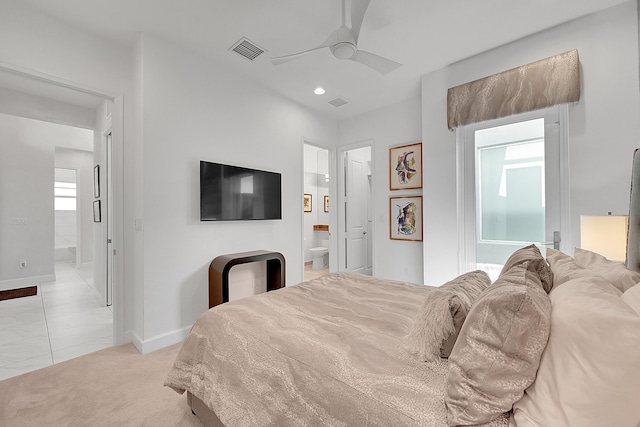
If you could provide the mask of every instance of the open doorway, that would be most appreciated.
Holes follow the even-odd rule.
[[[330,149],[305,142],[303,146],[304,165],[303,176],[304,183],[303,188],[303,272],[304,280],[309,280],[329,273],[331,268],[330,261],[331,234],[330,229],[330,186],[331,180]]]
[[[373,183],[372,160],[372,146],[369,141],[358,145],[346,147],[340,151],[340,172],[338,218],[339,241],[338,246],[339,258],[339,272],[355,272],[368,275],[374,274],[373,255],[373,228],[372,195]]]
[[[3,378],[18,375],[27,371],[47,366],[113,345],[113,314],[110,309],[100,303],[93,278],[95,218],[92,211],[94,173],[93,164],[94,131],[88,129],[0,113],[0,166],[2,182],[12,183],[0,187],[0,214],[20,219],[8,224],[0,224],[0,235],[10,235],[0,243],[0,262],[8,267],[0,269],[0,286],[4,289],[37,288],[37,292],[13,300],[0,301],[0,312],[10,313],[11,322],[0,325],[0,371]]]
[[[37,187],[49,192],[50,207],[25,211],[15,210],[6,199],[0,208],[5,210],[4,214],[17,218],[9,224],[15,232],[27,232],[34,227],[50,227],[51,245],[37,245],[37,251],[19,256],[22,265],[13,259],[18,256],[17,247],[11,247],[6,251],[0,251],[0,263],[7,259],[9,264],[15,265],[18,272],[5,279],[0,278],[0,288],[13,289],[34,284],[49,284],[72,277],[77,288],[68,294],[81,295],[105,311],[98,322],[84,322],[79,319],[64,324],[63,318],[73,314],[63,312],[75,304],[45,307],[42,300],[34,306],[50,309],[50,313],[38,321],[52,321],[49,329],[45,326],[38,330],[39,337],[54,331],[60,336],[60,345],[54,345],[55,339],[42,345],[43,354],[32,360],[34,369],[97,350],[98,346],[124,343],[124,307],[121,302],[123,293],[122,266],[115,259],[116,247],[120,253],[122,242],[122,213],[121,209],[122,185],[121,175],[123,142],[122,137],[122,97],[104,94],[36,73],[32,76],[23,69],[14,71],[10,66],[1,66],[0,71],[0,90],[7,95],[0,98],[0,111],[19,120],[78,129],[92,133],[90,141],[97,151],[88,153],[88,166],[82,170],[65,160],[54,162],[53,150],[54,144],[49,144],[47,150],[37,149],[38,156],[15,154],[15,145],[1,144],[6,150],[1,157],[17,165],[16,159],[24,159],[39,167],[37,173],[15,166],[4,168],[4,175],[16,168],[25,176],[17,179],[1,179],[6,182],[33,184],[35,175],[49,174],[48,183]],[[68,178],[58,181],[54,180],[54,164],[62,169],[75,169],[77,203],[75,236],[65,232],[65,237],[54,244],[54,192],[61,194],[53,182],[66,182]],[[113,164],[114,173],[107,176],[104,139],[107,131],[112,131],[114,159]],[[114,288],[108,295],[114,306],[108,307],[96,293],[95,288],[107,283],[107,269]],[[99,329],[95,339],[80,337],[79,325]],[[67,267],[64,271],[54,268],[56,252],[67,259]],[[72,155],[86,149],[74,146],[56,150],[56,156],[62,151]],[[24,195],[34,192],[17,190],[17,184],[5,190],[19,195],[18,200],[25,200]],[[102,228],[106,232],[107,220],[110,225],[111,250],[107,250],[106,240],[102,235]],[[23,123],[17,135],[33,135],[34,129]],[[69,345],[74,335],[83,342],[82,349]],[[45,246],[51,248],[50,256],[43,256],[41,261],[37,258]],[[102,183],[100,197],[94,193],[96,178]],[[48,212],[50,219],[40,220],[36,216],[39,211]],[[48,157],[39,164],[33,160],[44,153]],[[12,242],[29,242],[29,239],[11,238]],[[50,294],[50,302],[63,300]],[[54,324],[57,316],[62,327],[58,328]],[[30,112],[38,111],[38,117],[31,117]],[[86,257],[92,251],[95,261]],[[88,228],[81,224],[88,218]],[[82,186],[87,188],[89,194],[84,194]],[[83,222],[78,219],[82,209]],[[36,339],[25,335],[18,338]],[[43,291],[36,298],[44,298]],[[16,140],[10,134],[7,140]],[[102,206],[96,209],[97,200]],[[41,140],[51,139],[46,135]],[[107,267],[107,256],[111,262]]]
[[[55,232],[54,247],[55,262],[66,262],[74,265],[78,265],[81,258],[78,248],[78,242],[82,235],[82,230],[79,226],[77,215],[77,170],[74,168],[68,168],[56,167],[54,173],[54,228]]]

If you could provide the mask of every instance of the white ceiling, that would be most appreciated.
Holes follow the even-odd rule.
[[[335,0],[94,0],[20,0],[51,16],[122,44],[132,46],[142,32],[149,33],[210,58],[235,74],[240,74],[324,115],[340,120],[420,94],[420,76],[460,60],[570,20],[625,2],[623,0],[372,0],[364,20],[357,48],[387,57],[404,65],[385,77],[358,63],[335,59],[327,49],[308,54],[296,60],[277,66],[272,65],[269,58],[312,48],[323,42],[341,23],[341,0]],[[244,36],[267,51],[252,62],[228,50]],[[349,103],[337,108],[327,102],[339,96]],[[327,93],[318,97],[312,91],[317,86],[323,86]]]

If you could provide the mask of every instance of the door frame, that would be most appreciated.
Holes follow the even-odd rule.
[[[114,269],[113,269],[115,258],[114,254],[113,233],[114,228],[113,193],[113,184],[112,180],[113,168],[113,158],[112,154],[113,140],[111,117],[108,118],[109,125],[107,130],[103,133],[102,138],[104,145],[104,150],[103,163],[105,166],[105,186],[106,194],[104,210],[106,214],[105,229],[106,238],[105,261],[105,271],[106,275],[105,290],[105,300],[106,306],[113,306],[113,277]]]
[[[469,152],[476,152],[467,146],[473,142],[467,140],[467,129],[476,130],[489,127],[505,125],[538,118],[547,113],[557,114],[558,124],[558,142],[559,146],[558,155],[559,170],[560,224],[560,250],[566,253],[570,252],[572,248],[571,233],[570,188],[569,173],[569,119],[568,104],[562,104],[540,110],[529,112],[469,125],[461,128],[456,129],[456,170],[458,239],[458,275],[475,268],[476,220],[476,204],[475,195],[476,191],[475,178],[475,172],[468,177],[467,168],[469,162],[475,163],[475,158],[470,158]],[[548,124],[545,122],[545,135]],[[473,240],[468,236],[474,236]]]
[[[88,94],[113,102],[112,119],[111,123],[113,151],[112,155],[113,169],[112,183],[113,198],[112,202],[115,206],[113,218],[114,230],[114,249],[117,254],[124,254],[124,184],[123,180],[124,172],[124,106],[123,95],[113,93],[24,67],[0,61],[0,70],[24,77],[30,78],[43,83],[65,88]],[[125,340],[124,275],[124,265],[122,257],[114,256],[113,267],[114,271],[113,308],[113,339],[114,345],[124,344]],[[95,128],[93,132],[100,132]]]
[[[346,152],[361,148],[369,147],[371,156],[371,185],[372,191],[377,188],[376,175],[374,171],[375,160],[374,139],[368,139],[362,141],[339,146],[337,152],[337,167],[339,171],[337,175],[337,186],[336,191],[338,203],[334,204],[336,207],[338,233],[335,245],[335,250],[337,258],[338,272],[343,272],[347,271],[345,266],[348,255],[348,251],[346,245],[346,228],[345,207],[346,199],[345,195],[346,169],[344,162]],[[374,227],[373,217],[369,233],[369,246],[371,251],[372,267],[372,275],[376,277],[376,240],[375,225]],[[368,204],[372,204],[373,200],[370,200]]]

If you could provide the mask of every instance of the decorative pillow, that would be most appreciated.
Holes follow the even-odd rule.
[[[549,294],[552,304],[550,337],[542,358],[535,382],[527,389],[523,398],[514,405],[514,417],[518,427],[541,426],[640,426],[640,406],[638,402],[638,382],[640,374],[640,317],[621,298],[606,291],[608,284],[604,278],[597,276],[571,279]]]
[[[549,297],[543,287],[535,262],[526,261],[502,272],[499,279],[482,293],[471,308],[449,359],[449,370],[446,386],[445,403],[447,407],[447,421],[450,426],[482,424],[492,420],[512,409],[512,405],[521,398],[526,388],[534,381],[540,358],[548,339],[551,307]]]
[[[513,267],[528,261],[536,272],[539,274],[544,289],[547,293],[551,290],[553,282],[553,274],[546,261],[537,246],[533,244],[517,250],[509,257],[502,268],[501,275],[509,270]]]
[[[553,288],[556,288],[571,280],[582,278],[589,279],[597,275],[588,269],[581,267],[574,258],[557,250],[548,248],[547,251],[547,259],[550,265],[554,275],[554,281]],[[607,292],[618,297],[621,295],[621,291],[602,277],[604,281],[598,281],[598,286],[602,287]]]
[[[640,273],[632,270],[628,269],[624,263],[616,261],[612,261],[601,255],[591,251],[578,248],[575,248],[574,257],[578,265],[588,269],[592,273],[602,276],[616,287],[623,292],[632,287],[640,281]]]
[[[435,361],[442,357],[448,357],[451,351],[471,305],[484,289],[491,285],[491,280],[485,272],[479,270],[464,274],[429,292],[428,293],[422,306],[418,312],[407,338],[409,351],[420,356],[423,361]]]
[[[632,287],[623,293],[621,298],[640,316],[640,284],[636,284],[636,285]]]

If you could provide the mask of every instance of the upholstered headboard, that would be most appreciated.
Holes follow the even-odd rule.
[[[640,149],[635,149],[633,157],[631,185],[629,212],[629,226],[627,240],[627,265],[631,270],[640,271]]]

